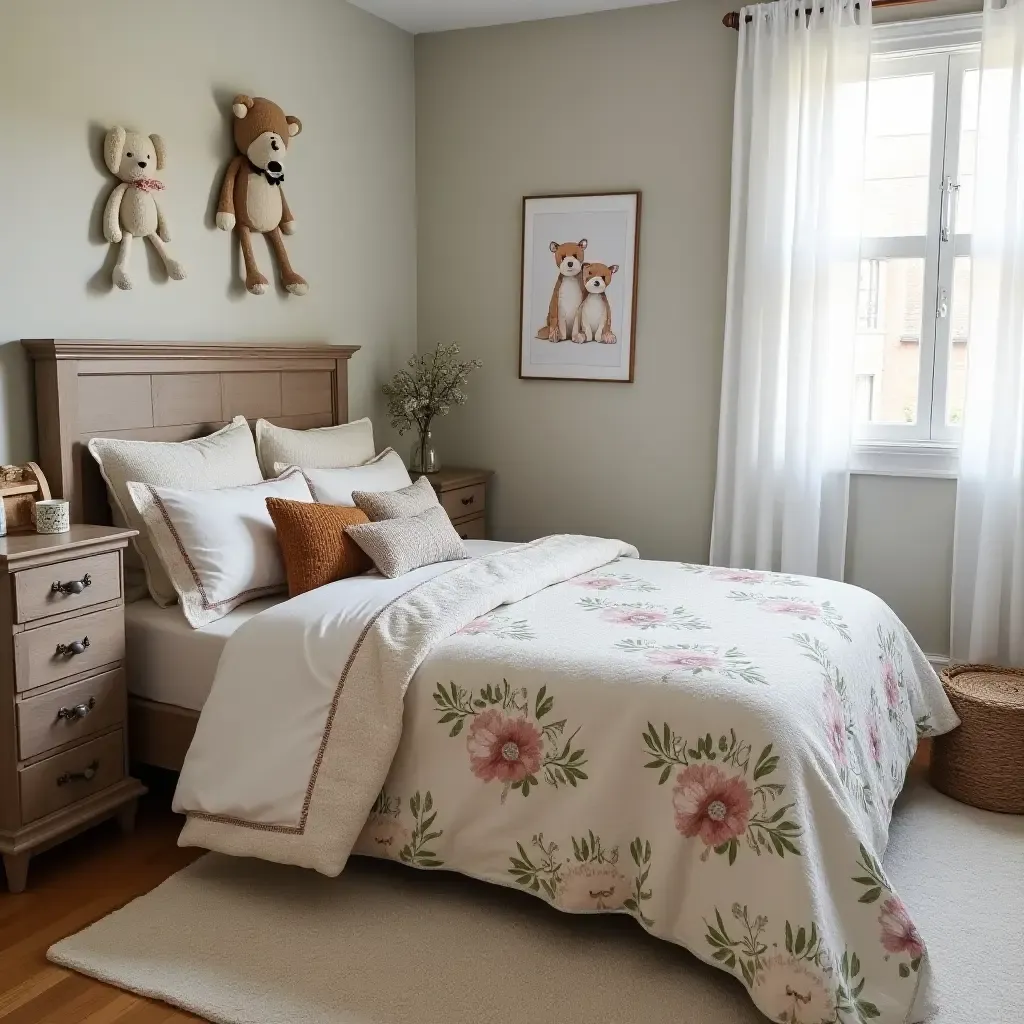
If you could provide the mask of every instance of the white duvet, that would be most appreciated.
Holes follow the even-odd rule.
[[[227,645],[179,782],[174,806],[190,815],[180,842],[339,872],[352,850],[525,888],[565,911],[630,913],[645,929],[736,975],[768,1018],[799,1024],[920,1021],[927,1010],[928,957],[923,940],[880,866],[891,809],[920,734],[944,732],[958,724],[932,669],[899,620],[879,599],[855,587],[823,580],[639,560],[626,544],[588,538],[556,537],[386,581],[372,575],[331,585],[263,612],[241,628]]]

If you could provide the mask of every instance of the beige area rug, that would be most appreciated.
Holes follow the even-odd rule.
[[[678,947],[650,938],[629,917],[563,915],[526,893],[488,885],[443,872],[419,872],[389,863],[357,859],[334,881],[297,869],[208,855],[119,911],[51,948],[49,959],[137,993],[154,996],[225,1024],[575,1024],[764,1024],[737,980],[702,963]],[[1019,1019],[1024,989],[1024,818],[991,814],[959,805],[921,784],[906,792],[897,807],[886,865],[915,916],[934,958],[941,1024],[997,1024]]]

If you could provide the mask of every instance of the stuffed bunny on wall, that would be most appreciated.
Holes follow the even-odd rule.
[[[282,286],[292,295],[301,296],[308,292],[308,284],[291,266],[282,235],[294,233],[295,222],[284,193],[285,162],[290,140],[301,132],[302,126],[298,118],[284,113],[280,106],[264,97],[235,96],[232,108],[234,141],[238,152],[229,164],[222,183],[216,218],[216,227],[226,231],[235,230],[240,240],[245,268],[247,290],[254,295],[265,294],[269,284],[256,264],[251,241],[251,232],[264,233],[277,260]]]
[[[170,256],[165,244],[170,241],[170,231],[164,211],[156,195],[165,185],[152,175],[165,167],[166,152],[163,140],[157,135],[147,136],[115,126],[106,134],[104,156],[107,167],[121,182],[110,195],[104,211],[103,230],[105,240],[121,245],[112,275],[114,284],[124,291],[134,287],[127,268],[133,237],[147,238],[159,255],[171,280],[182,280],[187,276],[184,267]]]

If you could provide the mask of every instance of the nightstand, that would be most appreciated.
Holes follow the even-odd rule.
[[[443,468],[437,472],[426,475],[462,539],[482,540],[488,538],[486,523],[486,496],[487,484],[493,474],[490,470],[455,468]]]
[[[24,891],[31,855],[110,817],[117,817],[124,832],[132,830],[137,800],[146,787],[128,775],[127,755],[122,556],[133,530],[75,524],[69,533],[54,535],[23,534],[0,537],[0,847],[10,892]]]

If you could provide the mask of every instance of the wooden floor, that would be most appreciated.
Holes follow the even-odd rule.
[[[53,942],[77,931],[147,891],[200,855],[201,851],[179,849],[175,842],[183,820],[170,811],[170,792],[165,779],[146,780],[154,789],[141,803],[135,833],[123,838],[114,822],[108,822],[31,860],[27,890],[18,896],[0,890],[0,1021],[7,1024],[162,1024],[166,1021],[196,1021],[200,1019],[160,1003],[136,997],[53,965],[45,959],[45,951]]]

